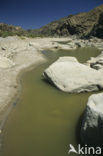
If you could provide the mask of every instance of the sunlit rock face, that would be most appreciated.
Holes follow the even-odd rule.
[[[89,97],[88,103],[87,104],[84,116],[82,125],[81,130],[81,139],[82,143],[90,145],[98,145],[98,146],[103,144],[103,93],[98,93],[100,94],[95,94]]]
[[[79,63],[75,57],[62,57],[60,58],[46,69],[43,74],[45,78],[46,79],[53,84],[59,89],[65,92],[72,93],[88,92],[93,91],[97,91],[101,89],[103,89],[103,76],[102,72],[100,72],[94,69],[90,68],[90,67],[83,64]]]

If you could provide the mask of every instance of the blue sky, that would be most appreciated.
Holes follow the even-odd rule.
[[[62,17],[67,16],[71,14],[75,14],[80,12],[84,12],[88,11],[101,4],[103,4],[103,0],[0,0],[0,23],[5,23],[9,24],[16,25],[23,27],[24,29],[28,29],[39,28],[44,25],[50,22],[61,18]]]

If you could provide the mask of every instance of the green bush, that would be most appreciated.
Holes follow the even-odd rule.
[[[44,37],[44,35],[40,34],[30,33],[32,32],[21,31],[15,32],[17,31],[11,32],[13,31],[2,31],[1,29],[0,36],[0,37],[4,37],[3,38],[10,36],[16,36],[16,35],[21,37],[25,36],[26,37],[33,38],[40,37]]]

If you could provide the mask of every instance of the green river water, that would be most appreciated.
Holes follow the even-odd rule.
[[[44,64],[39,66],[35,69],[24,74],[23,73],[22,81],[23,87],[22,94],[20,100],[11,112],[9,116],[3,131],[3,143],[2,152],[3,156],[68,156],[69,144],[73,144],[76,148],[80,140],[80,134],[81,116],[85,108],[90,93],[74,94],[63,93],[43,80],[42,76],[41,76],[45,68],[59,57],[62,56],[74,56],[82,63],[88,60],[92,56],[96,57],[99,53],[99,50],[92,48],[81,48],[71,51],[63,51],[61,50],[57,52],[47,51],[43,51],[44,55],[48,58],[48,62],[44,63]],[[70,156],[74,156],[76,154],[71,153]]]

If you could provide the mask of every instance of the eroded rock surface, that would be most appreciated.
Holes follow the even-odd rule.
[[[87,65],[88,65],[92,68],[96,69],[97,70],[103,69],[103,50],[100,55],[95,58],[93,57],[89,60],[87,61]]]
[[[81,129],[81,139],[82,143],[90,145],[94,146],[92,145],[103,145],[103,93],[98,93],[100,94],[94,94],[90,96],[87,104],[85,112],[83,121]]]
[[[76,59],[77,58],[71,57],[62,57],[60,58],[46,69],[43,74],[45,78],[46,79],[50,82],[51,82],[59,89],[65,92],[72,93],[88,92],[93,91],[97,91],[103,89],[103,73],[89,67],[83,64],[79,63]]]

